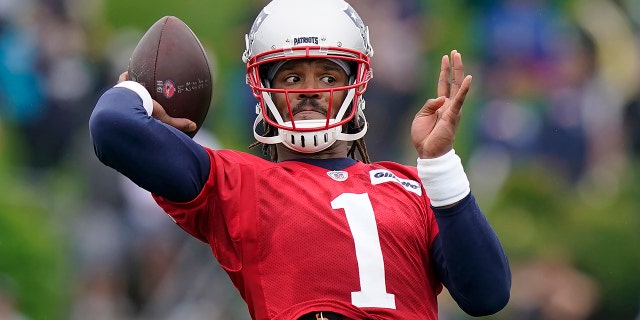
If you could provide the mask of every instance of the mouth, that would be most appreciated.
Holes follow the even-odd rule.
[[[326,115],[322,112],[314,109],[315,110],[301,110],[295,113],[294,114],[294,120],[307,120],[322,119],[326,119]]]
[[[326,119],[326,112],[323,107],[314,101],[303,101],[303,102],[295,106],[292,111],[293,116],[294,120],[309,120],[322,119]]]

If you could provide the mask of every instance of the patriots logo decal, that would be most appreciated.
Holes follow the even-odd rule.
[[[263,10],[262,10],[254,22],[251,28],[249,33],[250,35],[254,35],[257,30],[267,17],[269,14]]]
[[[350,17],[356,26],[362,30],[365,29],[365,25],[362,19],[361,18],[354,9],[350,6],[348,6],[348,8],[344,10],[345,14]]]

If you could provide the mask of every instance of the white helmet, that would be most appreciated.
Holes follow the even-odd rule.
[[[368,28],[352,7],[343,0],[272,0],[260,13],[254,22],[249,34],[245,36],[246,44],[243,60],[247,65],[247,82],[258,101],[256,108],[257,115],[253,128],[255,140],[267,144],[282,143],[292,150],[305,153],[312,153],[324,150],[330,146],[337,140],[352,141],[361,138],[366,132],[367,126],[363,111],[365,103],[362,96],[373,74],[369,64],[373,51],[369,39]],[[266,66],[275,64],[282,61],[301,58],[324,58],[329,59],[347,69],[350,78],[349,85],[330,89],[309,89],[296,91],[270,88]],[[328,112],[327,119],[313,120],[293,120],[285,122],[271,99],[271,93],[312,92],[333,92],[347,90],[347,94],[334,119]],[[277,136],[263,136],[256,131],[261,121],[278,129]],[[342,125],[354,119],[359,127],[356,133],[342,133]],[[287,106],[291,113],[291,105]]]

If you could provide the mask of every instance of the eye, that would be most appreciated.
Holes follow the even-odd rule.
[[[289,75],[291,76],[287,76],[284,80],[285,82],[290,84],[299,82],[301,78],[295,75]]]
[[[331,85],[337,82],[336,78],[332,76],[329,75],[321,77],[321,81],[330,85]]]

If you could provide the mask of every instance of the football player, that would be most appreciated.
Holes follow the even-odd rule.
[[[411,128],[411,139],[418,155],[415,167],[389,162],[370,162],[363,139],[368,128],[364,113],[364,94],[372,75],[370,59],[374,52],[369,40],[369,30],[358,15],[344,0],[273,0],[262,9],[246,38],[247,83],[257,99],[257,116],[252,129],[258,144],[262,144],[271,161],[242,151],[209,149],[198,144],[181,131],[195,128],[189,120],[168,117],[138,82],[127,81],[125,73],[115,87],[105,92],[97,103],[90,119],[90,134],[99,159],[151,192],[159,205],[188,233],[207,244],[246,302],[252,319],[438,319],[437,297],[444,285],[463,311],[473,316],[490,315],[502,309],[509,300],[511,280],[510,268],[501,243],[476,202],[459,157],[452,146],[472,76],[465,76],[461,54],[454,50],[442,58],[436,98],[429,99],[417,113]]]

